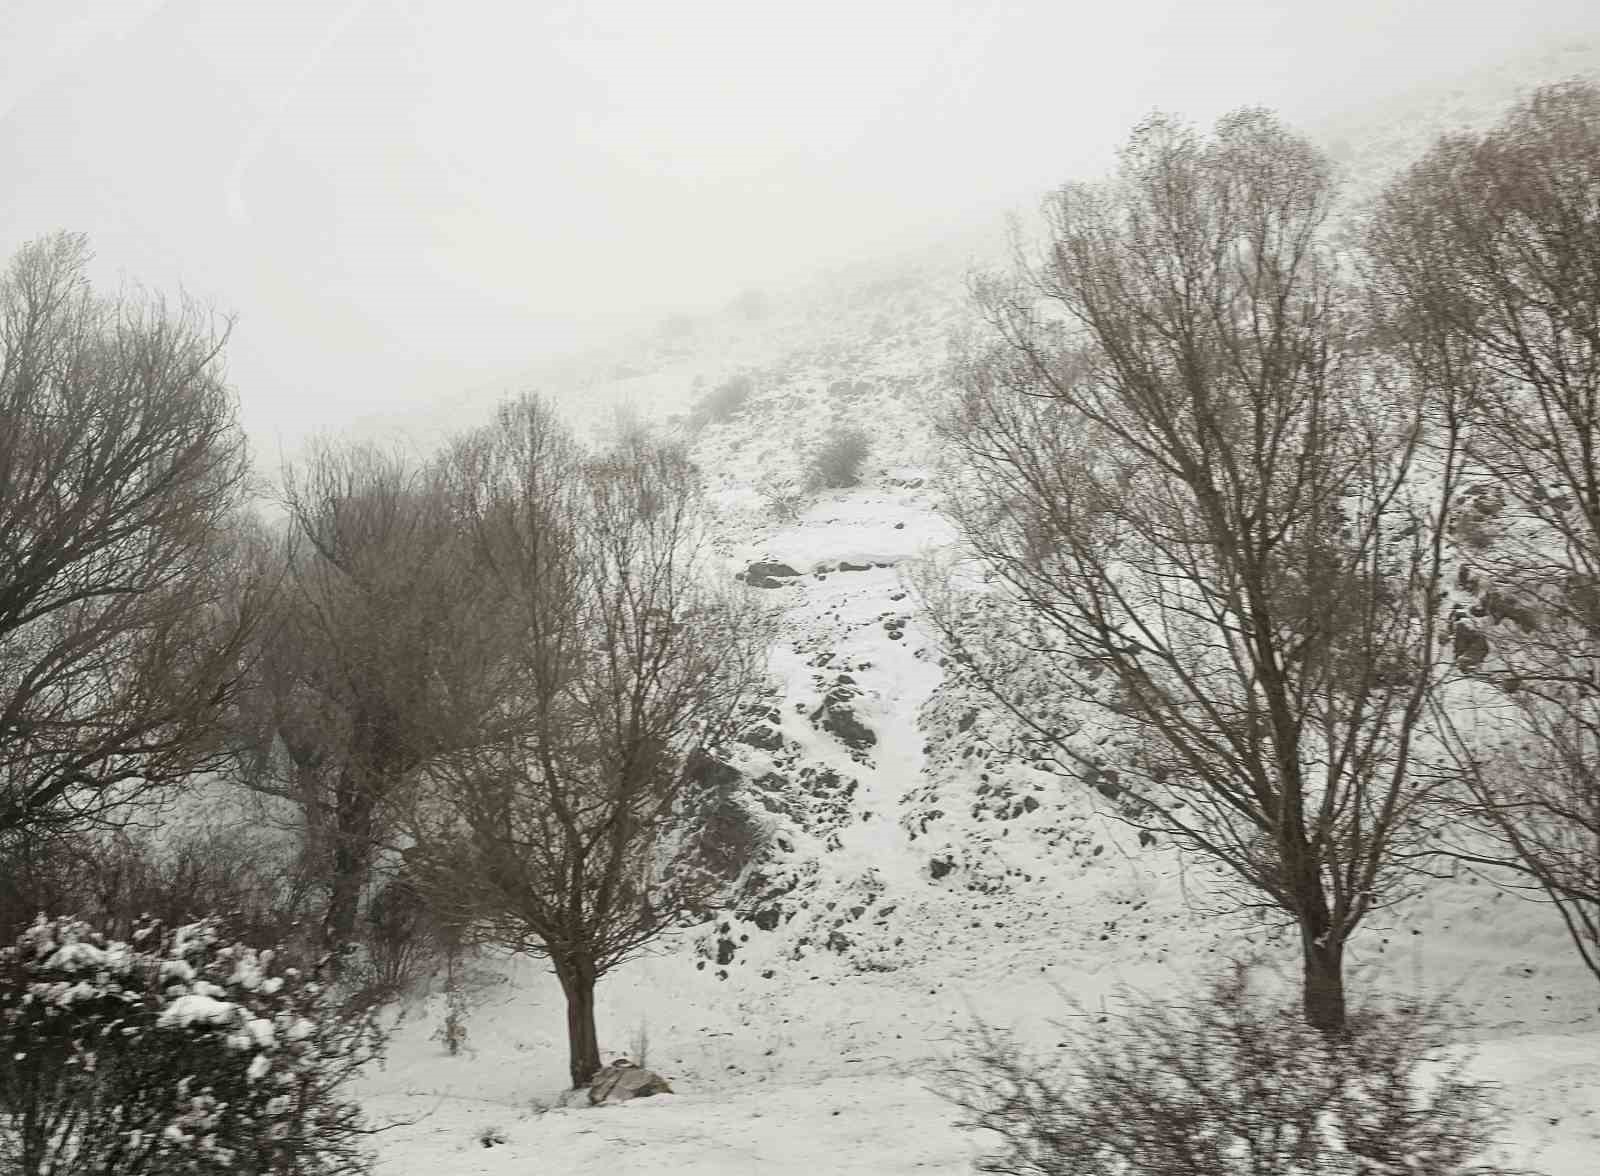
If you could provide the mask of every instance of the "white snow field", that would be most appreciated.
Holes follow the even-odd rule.
[[[1061,1050],[1074,1008],[1114,1007],[1118,986],[1187,997],[1224,957],[1254,954],[1293,991],[1297,943],[1212,909],[1213,884],[1201,867],[1111,821],[1093,789],[1034,768],[979,699],[947,681],[935,642],[919,621],[906,577],[916,558],[956,542],[937,510],[941,473],[929,422],[943,386],[948,340],[971,325],[961,279],[972,258],[956,249],[775,298],[770,318],[704,317],[689,335],[641,339],[543,382],[581,421],[598,426],[619,403],[666,421],[733,374],[749,374],[754,390],[741,412],[698,433],[693,454],[708,475],[726,576],[759,561],[784,563],[798,575],[762,592],[784,619],[772,659],[775,738],[736,748],[749,805],[767,821],[772,845],[721,917],[678,934],[600,984],[599,1023],[604,1055],[634,1055],[646,1033],[649,1066],[670,1078],[676,1093],[616,1106],[567,1105],[564,1012],[559,989],[536,959],[483,961],[464,1052],[452,1058],[432,1035],[444,1012],[439,994],[412,1000],[400,1021],[386,1066],[365,1076],[359,1092],[376,1120],[398,1124],[377,1138],[382,1176],[583,1174],[965,1174],[984,1143],[954,1128],[955,1110],[932,1091],[955,1032],[975,1019],[1016,1027],[1042,1055]],[[1553,912],[1464,873],[1370,919],[1350,945],[1351,992],[1449,996],[1473,1073],[1496,1084],[1511,1116],[1504,1159],[1558,1176],[1600,1175],[1600,986],[1581,966]],[[836,425],[864,427],[875,441],[863,486],[811,496],[797,516],[774,513],[770,492],[800,483],[810,451]],[[1431,119],[1454,126],[1490,118],[1518,89],[1497,73],[1476,106],[1457,90]],[[1406,160],[1346,125],[1358,188]],[[1592,47],[1528,63],[1521,86],[1600,63]],[[854,749],[821,725],[827,698],[876,738]],[[1415,120],[1402,147],[1426,144]]]
[[[930,774],[920,718],[941,680],[935,649],[913,620],[895,641],[882,622],[909,611],[894,569],[873,569],[772,590],[787,606],[787,635],[774,654],[783,732],[802,764],[822,764],[861,781],[835,826],[812,834],[785,824],[791,869],[806,881],[783,901],[794,917],[771,932],[739,918],[683,936],[601,984],[602,1048],[630,1055],[641,1025],[648,1031],[648,1064],[671,1079],[677,1093],[615,1107],[562,1107],[565,1062],[561,992],[535,960],[487,967],[463,1054],[451,1058],[429,1036],[443,1012],[437,1003],[415,1005],[398,1032],[387,1068],[368,1077],[362,1092],[376,1117],[421,1117],[382,1136],[383,1173],[403,1176],[443,1173],[968,1173],[979,1143],[952,1128],[953,1110],[929,1090],[954,1030],[974,1019],[1020,1027],[1043,1053],[1063,1039],[1051,1020],[1070,1016],[1063,994],[1095,1008],[1122,982],[1149,993],[1182,992],[1222,953],[1261,950],[1292,980],[1296,952],[1194,911],[1205,882],[1167,850],[1148,848],[1094,811],[1085,794],[1038,773],[1017,773],[1040,805],[1012,820],[974,816],[971,805],[912,839],[901,815],[926,803]],[[1548,911],[1464,878],[1376,921],[1352,945],[1353,988],[1450,994],[1473,1023],[1474,1072],[1498,1083],[1515,1115],[1509,1154],[1556,1176],[1590,1176],[1600,1169],[1600,995]],[[863,763],[807,720],[818,699],[814,662],[822,651],[857,680],[857,715],[880,736]],[[930,534],[935,526],[914,492],[849,492],[835,504],[841,536],[856,535],[859,511]],[[773,536],[769,554],[806,552],[836,512],[831,503],[802,525]],[[979,774],[934,768],[951,798]],[[723,937],[737,943],[732,962],[718,966],[713,945]],[[935,857],[958,865],[938,880],[929,869]],[[848,946],[824,947],[836,921]],[[479,1139],[491,1130],[505,1141],[486,1148]]]

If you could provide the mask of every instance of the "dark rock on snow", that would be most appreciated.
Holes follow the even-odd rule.
[[[615,1103],[637,1098],[672,1092],[672,1087],[663,1077],[628,1060],[619,1058],[601,1070],[590,1087],[589,1096],[591,1104]]]

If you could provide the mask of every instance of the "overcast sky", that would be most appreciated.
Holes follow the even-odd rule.
[[[189,290],[239,317],[229,365],[260,449],[482,385],[577,343],[620,316],[721,303],[744,286],[790,279],[814,267],[909,248],[996,207],[1030,205],[1049,184],[1102,169],[1131,124],[1155,106],[1205,121],[1238,104],[1264,103],[1298,122],[1510,54],[1550,37],[1600,32],[1595,0],[1098,0],[570,0],[0,0],[0,249],[61,227],[89,233],[100,273]]]

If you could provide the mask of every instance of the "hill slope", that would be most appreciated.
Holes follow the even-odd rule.
[[[1292,979],[1298,948],[1257,925],[1211,917],[1206,872],[1109,820],[1092,789],[1041,771],[984,704],[945,674],[938,647],[919,624],[905,578],[917,557],[955,542],[937,512],[940,468],[928,420],[942,387],[947,340],[971,327],[960,278],[983,245],[903,261],[768,298],[764,312],[688,318],[547,375],[549,387],[598,428],[618,404],[669,420],[729,376],[749,375],[753,389],[739,412],[697,433],[694,455],[709,475],[727,576],[760,562],[787,565],[768,592],[783,616],[765,722],[733,760],[772,841],[729,909],[601,985],[600,1026],[605,1053],[634,1053],[647,1029],[650,1065],[673,1079],[677,1095],[593,1112],[559,1106],[565,1069],[560,990],[530,962],[485,964],[464,1055],[451,1058],[429,1036],[442,1013],[436,997],[413,1005],[400,1026],[389,1067],[366,1080],[365,1093],[378,1116],[423,1117],[382,1137],[383,1172],[392,1176],[445,1172],[892,1173],[968,1171],[977,1144],[951,1127],[952,1111],[926,1088],[953,1031],[973,1016],[1020,1027],[1042,1050],[1054,1046],[1065,995],[1094,1008],[1124,982],[1152,993],[1190,989],[1195,974],[1225,954],[1254,953]],[[1472,1020],[1473,1070],[1500,1083],[1513,1114],[1512,1157],[1558,1176],[1589,1176],[1600,1148],[1600,998],[1554,915],[1463,874],[1369,924],[1351,946],[1351,966],[1362,988],[1449,993]],[[1593,49],[1556,54],[1435,103],[1381,115],[1398,136],[1344,149],[1365,185],[1451,124],[1490,119],[1516,89],[1600,62]],[[781,504],[815,447],[837,426],[866,428],[876,445],[862,486],[815,495],[787,514]]]

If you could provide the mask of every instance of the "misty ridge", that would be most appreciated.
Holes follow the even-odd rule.
[[[424,405],[359,401],[341,428],[267,439],[247,422],[250,391],[229,361],[252,325],[180,289],[104,280],[91,235],[68,226],[17,245],[0,279],[0,1163],[18,1173],[1002,1172],[1070,1176],[1588,1176],[1600,1141],[1600,67],[1592,42],[1569,42],[1304,132],[1266,106],[1131,119],[1106,167],[1038,186],[1035,215],[954,219],[903,248],[641,312],[510,383],[499,373]],[[265,133],[229,174],[240,209]],[[328,37],[361,26],[353,4]]]

